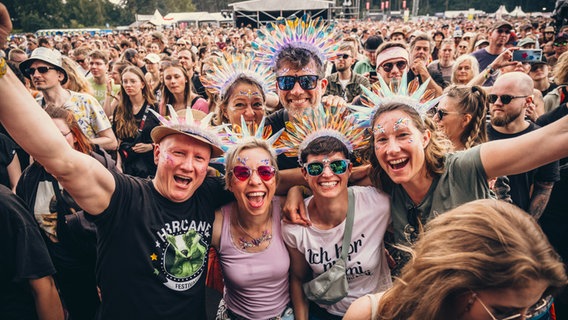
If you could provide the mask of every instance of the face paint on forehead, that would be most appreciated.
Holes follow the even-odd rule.
[[[382,125],[381,124],[377,124],[374,129],[373,132],[373,133],[378,134],[384,134],[386,132]]]
[[[393,130],[396,131],[400,130],[398,129],[408,128],[410,123],[410,119],[406,118],[401,118],[397,120],[393,126]]]
[[[242,157],[237,157],[237,162],[238,160],[241,164],[246,165],[246,161],[247,162],[249,158],[248,157],[240,158]]]
[[[302,71],[312,74],[317,74],[315,70],[311,68],[306,66],[307,67],[302,68]]]
[[[259,161],[261,164],[266,165],[270,165],[270,160],[268,159],[263,159]]]
[[[283,68],[282,70],[278,71],[278,75],[282,76],[283,75],[289,72],[291,70],[288,68]]]
[[[239,91],[239,95],[245,96],[249,98],[251,98],[257,96],[261,96],[261,94],[257,91],[253,91],[250,89],[246,91]]]

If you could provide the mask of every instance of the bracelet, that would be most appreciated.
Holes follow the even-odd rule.
[[[7,63],[5,59],[6,58],[2,58],[4,57],[0,58],[0,78],[2,78],[7,72]]]

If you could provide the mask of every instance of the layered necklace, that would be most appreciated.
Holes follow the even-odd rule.
[[[236,216],[237,223],[242,232],[244,232],[248,237],[252,239],[251,242],[244,237],[239,237],[239,240],[242,250],[245,250],[249,248],[258,247],[265,242],[269,242],[272,238],[272,233],[270,232],[268,227],[270,222],[272,221],[272,212],[269,216],[265,226],[265,230],[262,232],[260,237],[256,238],[249,234],[240,223],[240,219]]]

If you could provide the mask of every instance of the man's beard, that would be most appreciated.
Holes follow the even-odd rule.
[[[506,126],[517,119],[521,116],[521,111],[517,112],[519,113],[505,113],[505,115],[504,116],[496,117],[492,111],[491,115],[491,124],[498,127],[504,127]]]
[[[345,65],[340,67],[338,66],[336,66],[336,70],[339,72],[342,72],[348,70],[349,68],[349,67]]]

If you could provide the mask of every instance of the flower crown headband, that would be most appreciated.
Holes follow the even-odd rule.
[[[256,53],[256,60],[275,68],[279,54],[287,47],[297,47],[305,49],[318,56],[322,64],[327,60],[333,60],[341,38],[341,34],[336,31],[334,23],[328,24],[322,18],[313,19],[306,15],[301,18],[297,18],[293,20],[283,20],[282,22],[270,23],[264,28],[258,30],[257,34],[258,38],[251,44],[253,49]]]
[[[286,153],[287,156],[297,156],[300,163],[300,153],[315,139],[323,136],[334,137],[343,143],[347,148],[349,153],[362,148],[368,143],[365,132],[365,128],[357,123],[357,119],[349,114],[349,110],[344,107],[331,107],[325,108],[320,104],[317,108],[305,110],[304,113],[291,119],[286,125],[286,130],[282,135],[278,145],[289,150]]]
[[[407,83],[407,75],[405,72],[402,77],[401,82],[398,89],[394,88],[391,80],[391,86],[387,85],[383,78],[379,75],[379,82],[372,85],[372,91],[361,85],[362,90],[361,101],[364,106],[360,106],[350,105],[349,107],[354,111],[353,115],[359,120],[361,126],[370,127],[370,122],[373,117],[375,112],[383,105],[390,103],[403,103],[415,109],[423,120],[427,116],[427,112],[437,104],[442,99],[444,95],[435,98],[435,91],[427,88],[430,78],[420,85],[417,78]]]
[[[260,86],[265,94],[274,90],[275,86],[275,79],[274,74],[269,66],[255,62],[255,58],[253,54],[237,54],[233,55],[225,53],[223,57],[218,57],[213,66],[213,73],[202,76],[200,78],[204,86],[218,91],[223,98],[226,94],[228,89],[237,79],[244,76],[251,79]]]

